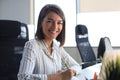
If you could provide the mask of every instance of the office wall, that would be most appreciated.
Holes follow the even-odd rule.
[[[112,46],[117,47],[119,47],[120,45],[120,37],[118,37],[120,33],[119,29],[120,23],[119,24],[120,18],[120,4],[119,6],[120,0],[80,0],[80,13],[76,14],[78,15],[77,20],[78,24],[83,24],[87,26],[88,27],[89,35],[89,39],[91,43],[92,46],[98,46],[99,40],[101,37],[105,37],[106,36],[110,38],[112,45]]]
[[[80,0],[80,12],[102,12],[105,11],[103,12],[110,11],[120,11],[120,0]]]
[[[33,15],[31,12],[31,1],[33,0],[0,0],[0,19],[7,19],[16,20],[29,24],[33,23],[32,19],[30,19],[34,17],[32,17]]]

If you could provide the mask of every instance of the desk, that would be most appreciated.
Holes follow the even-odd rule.
[[[97,75],[99,74],[102,64],[103,63],[98,63],[96,64],[83,69],[82,72],[82,73],[88,80],[93,79],[95,71]]]

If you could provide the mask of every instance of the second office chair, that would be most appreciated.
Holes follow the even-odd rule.
[[[76,39],[76,44],[82,60],[82,68],[88,67],[89,66],[95,63],[96,63],[97,60],[95,54],[91,45],[88,38],[88,30],[86,26],[84,25],[77,25],[75,29],[75,31],[76,35],[75,33]]]

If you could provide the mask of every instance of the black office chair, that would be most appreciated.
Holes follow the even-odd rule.
[[[99,58],[103,58],[105,52],[113,50],[110,39],[108,38],[110,37],[101,37],[99,42],[98,49],[98,53],[97,57]]]
[[[105,42],[103,36],[102,38],[100,38],[99,44],[98,47],[97,51],[98,49],[97,53],[98,51],[97,57],[99,58],[103,58],[103,57],[105,50]]]
[[[75,29],[75,34],[76,32],[75,36],[76,34],[76,44],[82,60],[82,68],[85,68],[96,63],[97,60],[93,50],[90,43],[88,39],[88,30],[86,26],[84,25],[77,25]]]
[[[0,20],[0,80],[17,80],[17,74],[19,69],[19,65],[22,55],[22,53],[25,42],[29,40],[28,31],[28,29],[27,24],[19,22],[20,21],[6,20]]]

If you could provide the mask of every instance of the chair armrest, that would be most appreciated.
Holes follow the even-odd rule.
[[[96,61],[97,63],[101,63],[103,61],[99,58],[97,58]]]
[[[96,61],[83,62],[79,64],[82,66],[82,69],[93,65],[99,63],[101,63],[101,61],[98,57],[98,59],[96,59]]]

